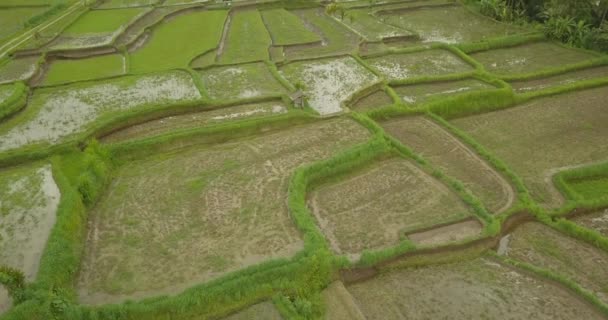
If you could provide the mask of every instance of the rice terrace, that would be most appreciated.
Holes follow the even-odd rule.
[[[0,0],[0,320],[67,320],[432,319],[608,319],[608,1],[584,0]]]

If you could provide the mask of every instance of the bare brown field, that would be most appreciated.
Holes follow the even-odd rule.
[[[480,258],[470,261],[417,268],[396,270],[364,282],[357,283],[347,288],[368,320],[417,319],[573,319],[604,319],[599,312],[564,288],[543,281],[485,258]]]
[[[409,79],[419,77],[435,76],[461,73],[473,70],[473,67],[449,51],[441,49],[432,49],[412,53],[394,54],[378,57],[366,59],[366,62],[388,80],[392,80]]]
[[[56,213],[61,195],[52,175],[51,165],[12,168],[14,169],[0,171],[0,264],[19,270],[24,274],[26,281],[30,282],[34,280],[38,271],[40,260],[53,226],[56,220]]]
[[[553,185],[552,176],[561,170],[603,161],[608,158],[608,125],[608,106],[605,102],[608,98],[608,86],[533,100],[520,106],[499,111],[452,120],[452,123],[463,130],[508,164],[523,180],[535,200],[548,207],[558,207],[563,201],[563,197]]]
[[[480,236],[484,226],[478,221],[474,219],[464,221],[420,232],[409,234],[406,236],[418,246],[435,246],[464,241],[465,240],[474,238]]]
[[[335,281],[328,286],[321,294],[326,307],[325,319],[330,320],[363,320],[367,319],[359,309],[356,303],[351,295],[344,286],[344,284],[340,281]]]
[[[354,103],[348,106],[353,110],[361,112],[372,110],[381,107],[393,104],[393,100],[388,94],[381,90],[378,90],[360,99]]]
[[[538,79],[511,82],[511,85],[516,92],[523,93],[536,90],[540,90],[561,85],[565,85],[579,81],[588,80],[597,78],[608,77],[608,66],[602,66],[587,69],[579,70],[562,74]]]
[[[477,196],[491,212],[500,212],[509,208],[514,200],[514,191],[508,182],[487,163],[468,147],[431,120],[421,117],[411,117],[388,121],[382,124],[385,130],[415,152],[421,155],[432,164],[448,175],[459,180]]]
[[[154,120],[131,126],[114,132],[102,138],[101,141],[105,143],[114,143],[133,139],[149,137],[182,129],[194,128],[219,124],[231,121],[243,120],[258,117],[270,116],[287,112],[287,107],[280,101],[257,103],[241,105],[218,109],[165,117],[160,119]]]
[[[303,242],[289,215],[286,202],[288,181],[295,168],[305,163],[324,159],[343,149],[365,141],[371,136],[367,130],[350,119],[332,119],[260,136],[204,148],[192,147],[130,162],[118,169],[108,190],[91,213],[87,244],[78,284],[81,302],[89,304],[107,303],[162,294],[172,294],[198,283],[218,277],[232,271],[275,258],[292,256],[302,248]]]
[[[419,104],[431,101],[437,99],[441,99],[450,96],[473,91],[478,91],[491,89],[495,89],[495,87],[482,81],[474,79],[466,79],[464,80],[426,83],[403,86],[394,87],[395,92],[400,96],[403,102],[411,104]]]
[[[550,42],[537,42],[529,44],[480,52],[471,54],[470,56],[484,65],[488,71],[501,75],[507,75],[529,73],[537,72],[541,70],[577,63],[597,57],[587,52],[563,46]]]
[[[594,230],[602,234],[603,236],[608,237],[608,209],[604,209],[596,212],[582,215],[576,217],[572,219],[576,223],[583,226]]]
[[[591,291],[605,303],[608,302],[608,277],[606,277],[606,266],[608,266],[608,254],[600,249],[581,241],[567,236],[540,223],[526,223],[515,230],[511,235],[507,251],[507,255],[511,258],[537,266],[568,277],[583,287]]]
[[[460,220],[470,215],[470,211],[454,193],[439,181],[427,174],[408,160],[400,158],[392,158],[369,166],[362,170],[351,174],[340,182],[324,185],[311,192],[309,204],[321,228],[337,253],[356,255],[367,249],[378,249],[396,245],[404,237],[405,233],[443,223]]]

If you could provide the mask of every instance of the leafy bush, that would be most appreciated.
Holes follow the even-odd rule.
[[[593,35],[593,28],[583,20],[576,21],[573,17],[551,17],[544,23],[544,33],[549,38],[554,39],[573,46],[582,47],[588,43],[588,39]]]

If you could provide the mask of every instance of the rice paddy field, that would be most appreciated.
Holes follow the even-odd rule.
[[[0,0],[0,320],[188,320],[512,319],[608,319],[608,55],[553,42],[532,26],[500,22],[483,15],[468,1],[436,0],[341,0],[337,1],[213,0]]]

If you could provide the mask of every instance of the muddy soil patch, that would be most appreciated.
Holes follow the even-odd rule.
[[[426,50],[413,53],[401,54],[393,54],[380,57],[365,59],[368,63],[388,80],[393,80],[406,79],[427,76],[434,76],[451,74],[472,71],[473,67],[449,51],[441,49],[435,49],[431,50]]]
[[[95,120],[102,116],[146,106],[153,104],[166,104],[196,100],[201,97],[189,74],[179,71],[160,74],[153,74],[140,77],[124,77],[101,82],[77,84],[55,88],[48,88],[37,90],[31,98],[26,111],[12,118],[0,127],[0,152],[33,143],[57,143],[66,137],[84,130],[95,124]]]
[[[416,33],[420,36],[422,43],[428,43],[435,42],[451,44],[482,41],[492,38],[504,36],[523,31],[508,24],[500,23],[490,19],[473,13],[462,6],[456,5],[433,8],[422,8],[414,10],[400,11],[382,11],[378,13],[381,19],[386,23],[406,29]]]
[[[327,158],[345,148],[365,141],[371,136],[367,130],[350,119],[333,119],[248,139],[207,147],[194,147],[130,162],[117,170],[114,181],[91,214],[87,243],[78,285],[81,301],[88,304],[99,304],[180,292],[186,288],[242,268],[275,258],[291,257],[302,248],[303,242],[288,212],[286,200],[289,180],[295,168],[303,164]]]
[[[517,93],[522,93],[550,88],[556,86],[565,85],[579,81],[608,77],[608,66],[601,66],[588,69],[579,70],[558,75],[549,77],[531,80],[511,82],[511,85]]]
[[[326,307],[325,319],[330,320],[365,320],[365,317],[358,307],[352,296],[346,289],[341,281],[335,281],[322,291],[321,295]]]
[[[343,102],[356,92],[377,83],[380,79],[360,64],[353,57],[343,57],[341,58],[298,62],[287,64],[281,68],[281,74],[293,84],[301,84],[307,100],[310,106],[321,115],[337,113],[342,111],[341,107]]]
[[[389,121],[382,124],[386,131],[415,152],[422,156],[447,175],[459,180],[480,199],[490,212],[500,212],[509,208],[513,202],[515,197],[513,189],[507,181],[486,162],[467,146],[444,129],[427,118],[419,117],[413,117]]]
[[[12,299],[9,294],[7,289],[2,285],[0,283],[0,315],[1,315],[7,311],[12,307]]]
[[[228,107],[220,109],[171,116],[131,126],[105,136],[100,140],[104,143],[114,143],[129,140],[150,137],[183,129],[195,128],[228,122],[260,117],[270,116],[280,114],[287,112],[287,108],[280,100],[275,102],[257,103]]]
[[[592,292],[605,303],[608,302],[608,279],[606,275],[606,267],[608,263],[608,254],[600,249],[582,241],[567,236],[540,223],[530,222],[518,227],[511,235],[507,254],[510,258],[522,261],[549,270],[573,280],[583,287]]]
[[[508,164],[523,180],[535,200],[548,207],[558,207],[563,201],[563,197],[553,185],[552,177],[555,173],[572,167],[604,161],[608,158],[608,125],[608,110],[605,102],[608,97],[608,87],[603,87],[534,100],[521,106],[499,111],[452,120],[452,123],[463,130]]]
[[[602,234],[603,236],[608,237],[608,209],[604,209],[597,212],[578,216],[572,219],[576,223],[585,227],[596,231]]]
[[[5,64],[0,66],[0,84],[5,83],[20,81],[26,80],[32,77],[36,72],[38,68],[37,63],[40,57],[34,56],[32,57],[14,59]]]
[[[200,71],[205,88],[212,99],[223,100],[234,100],[251,98],[270,95],[278,95],[287,93],[287,91],[273,75],[264,63],[260,62],[233,66],[217,67]]]
[[[401,97],[403,102],[410,104],[420,104],[467,92],[493,89],[497,88],[483,81],[472,79],[466,79],[464,80],[427,83],[394,87],[395,92]]]
[[[353,110],[358,111],[367,111],[379,108],[385,106],[390,105],[394,103],[392,99],[385,91],[381,90],[377,90],[366,96],[358,100],[354,103],[348,106]]]
[[[568,48],[549,42],[535,42],[535,43],[474,53],[469,56],[483,64],[488,71],[500,75],[508,75],[534,73],[549,68],[561,67],[565,65],[577,63],[597,57],[591,53],[576,49]]]
[[[402,269],[381,275],[371,280],[355,284],[347,287],[368,320],[379,319],[387,320],[396,319],[500,319],[507,315],[511,319],[568,319],[572,318],[603,319],[602,315],[569,291],[552,283],[548,283],[484,258],[479,258],[471,261],[431,266],[415,269]]]
[[[461,242],[467,239],[473,239],[481,235],[483,225],[478,221],[473,219],[428,230],[409,234],[406,236],[418,246],[434,246],[443,245],[456,242]]]
[[[39,167],[31,167],[12,169],[0,172],[0,223],[0,264],[14,268],[23,272],[27,281],[33,281],[38,271],[39,261],[56,218],[56,212],[60,198],[60,192],[53,179],[50,165]]]
[[[420,169],[408,160],[400,158],[394,158],[371,165],[360,171],[352,173],[342,181],[322,186],[311,192],[308,204],[334,250],[339,254],[356,255],[367,249],[380,249],[397,245],[405,234],[414,230],[461,219],[470,215],[470,211],[456,195],[443,184]]]

